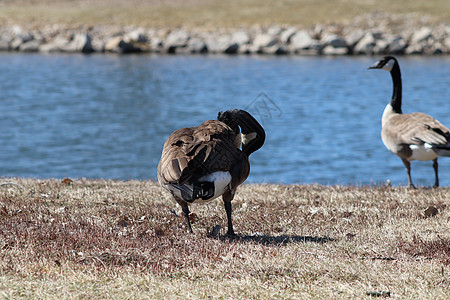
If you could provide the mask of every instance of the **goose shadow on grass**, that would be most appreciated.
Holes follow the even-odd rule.
[[[245,235],[237,235],[232,237],[228,236],[220,236],[219,239],[223,241],[227,240],[231,241],[240,242],[250,242],[258,244],[267,245],[287,245],[292,243],[309,242],[323,244],[329,242],[336,241],[336,239],[330,237],[308,236],[286,235],[275,236],[261,235],[251,235],[253,236]]]

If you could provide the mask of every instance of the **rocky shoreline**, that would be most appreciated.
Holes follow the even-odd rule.
[[[384,54],[411,55],[415,54],[424,55],[450,54],[450,26],[446,24],[432,25],[427,18],[414,15],[388,15],[384,13],[374,13],[357,18],[345,24],[318,25],[308,28],[276,25],[264,27],[260,27],[214,30],[196,29],[190,30],[182,28],[168,29],[145,28],[132,26],[83,26],[76,29],[66,25],[48,25],[37,28],[29,29],[16,25],[0,25],[0,51],[53,53],[57,52],[74,53],[118,53],[123,54],[134,53],[203,54],[258,54],[281,55],[377,55]]]

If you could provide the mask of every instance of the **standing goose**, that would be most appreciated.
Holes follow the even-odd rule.
[[[245,181],[249,174],[250,168],[248,157],[252,153],[261,148],[265,140],[265,131],[257,121],[245,110],[233,109],[218,113],[218,120],[209,120],[197,127],[183,128],[175,131],[169,136],[164,145],[157,171],[159,184],[170,192],[176,201],[181,207],[190,232],[192,232],[189,216],[189,203],[206,202],[221,196],[224,202],[228,223],[227,235],[231,236],[235,235],[233,228],[231,216],[232,211],[231,204],[237,187]]]
[[[390,72],[393,80],[393,93],[391,102],[386,107],[382,116],[382,140],[387,149],[401,158],[405,166],[408,177],[408,187],[415,188],[411,179],[410,165],[410,161],[415,160],[419,160],[424,161],[433,160],[433,165],[435,176],[435,182],[434,187],[439,187],[438,166],[438,157],[443,156],[450,157],[450,133],[448,128],[432,117],[426,114],[420,112],[416,113],[403,114],[401,109],[402,93],[402,87],[400,67],[396,58],[392,56],[385,56],[368,68],[371,69],[382,69]]]

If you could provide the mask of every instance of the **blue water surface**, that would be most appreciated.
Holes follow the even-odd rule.
[[[265,128],[267,135],[265,146],[251,156],[251,174],[248,181],[261,183],[380,184],[389,179],[395,185],[407,185],[406,173],[400,159],[386,150],[380,138],[381,115],[392,94],[392,84],[389,72],[366,69],[379,57],[219,56],[94,55],[26,54],[2,53],[0,59],[0,177],[62,178],[154,179],[164,140],[177,128],[196,126],[208,119],[215,119],[218,112],[232,108],[246,109],[257,117]],[[424,111],[450,127],[450,56],[437,57],[399,57],[403,78],[403,112]],[[412,162],[412,174],[414,182],[419,185],[432,185],[435,180],[431,162]],[[439,159],[441,185],[450,186],[450,158]]]

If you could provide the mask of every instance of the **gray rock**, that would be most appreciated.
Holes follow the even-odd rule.
[[[190,37],[190,35],[186,30],[180,29],[170,32],[165,41],[165,45],[167,48],[174,47],[185,47]]]
[[[285,45],[290,43],[292,36],[294,36],[297,30],[297,29],[293,27],[290,27],[281,32],[280,37],[280,42]]]
[[[444,44],[447,49],[450,49],[450,35],[444,39]]]
[[[207,53],[208,51],[207,45],[206,44],[204,40],[198,37],[196,37],[190,39],[187,44],[187,51],[190,53]]]
[[[91,44],[93,51],[94,52],[98,52],[100,53],[105,52],[105,41],[103,39],[99,39],[99,38],[97,39],[92,39]]]
[[[147,35],[144,29],[142,28],[137,28],[127,33],[124,37],[124,41],[131,42],[141,43],[145,43],[149,40]]]
[[[240,45],[237,53],[240,54],[245,54],[247,55],[252,54],[252,45],[250,44],[242,44],[244,45]]]
[[[322,49],[322,54],[327,55],[346,55],[350,52],[349,51],[348,47],[335,47],[331,45],[329,45]]]
[[[11,41],[10,46],[11,50],[15,50],[15,51],[19,50],[20,46],[23,44],[23,40],[20,38],[16,38]]]
[[[21,42],[26,43],[35,39],[34,34],[31,32],[25,32],[19,35],[17,36],[23,41]]]
[[[261,49],[260,53],[262,54],[277,55],[285,55],[289,54],[289,50],[285,47],[282,45],[278,44],[276,45],[275,45]]]
[[[426,43],[416,43],[408,46],[405,50],[405,54],[410,55],[412,55],[423,54],[425,50],[426,45],[424,44]]]
[[[125,42],[122,37],[115,37],[108,41],[105,45],[105,51],[110,52],[123,54],[134,53],[138,53],[143,51],[138,47],[136,47],[131,43]]]
[[[432,32],[431,28],[427,27],[424,27],[419,30],[414,32],[414,33],[411,38],[411,42],[409,43],[414,44],[419,43],[427,40],[432,37]]]
[[[31,40],[27,42],[21,44],[18,50],[22,52],[38,52],[41,44],[41,42],[37,40]]]
[[[323,46],[319,41],[315,40],[313,40],[312,44],[307,48],[293,50],[292,53],[295,53],[301,55],[311,56],[320,55],[322,52]]]
[[[282,30],[282,28],[281,27],[277,25],[272,25],[274,26],[270,26],[267,30],[267,34],[271,35],[272,36],[279,36]]]
[[[230,35],[226,34],[214,35],[216,34],[209,34],[205,36],[205,41],[208,48],[209,52],[214,53],[224,53],[226,49],[235,43],[233,43]]]
[[[276,35],[272,35],[265,33],[261,33],[256,35],[252,43],[253,47],[254,47],[259,50],[265,47],[270,47],[276,45],[278,41],[278,37]]]
[[[344,36],[345,39],[347,44],[351,47],[353,47],[365,36],[366,32],[360,29],[358,29],[356,30],[351,32],[345,35]]]
[[[250,43],[250,35],[245,31],[241,30],[233,33],[231,38],[231,42],[240,45],[246,44]]]
[[[240,46],[236,43],[234,43],[230,45],[223,51],[223,53],[228,54],[237,54]]]
[[[56,36],[54,39],[49,42],[45,44],[42,44],[39,49],[40,52],[45,52],[49,53],[54,52],[58,52],[63,51],[64,47],[69,43],[68,39],[61,36]]]
[[[398,36],[389,41],[389,53],[392,54],[404,54],[407,47],[407,44],[405,40],[400,36]]]
[[[382,39],[383,37],[383,33],[379,31],[373,31],[375,32],[371,32],[373,36],[376,40]]]
[[[274,54],[279,55],[286,55],[290,54],[289,49],[286,47],[282,45],[281,46],[277,46],[277,48],[275,52],[274,53]]]
[[[48,53],[56,52],[54,46],[53,48],[53,44],[49,43],[45,43],[47,44],[41,44],[39,48],[39,52]],[[56,50],[59,51],[59,50],[60,49]]]
[[[356,44],[353,50],[354,54],[373,54],[375,46],[376,46],[376,40],[375,36],[377,36],[373,33],[366,33],[362,39]]]
[[[122,41],[122,37],[118,36],[116,37],[114,37],[107,41],[105,45],[105,51],[110,52],[119,52],[119,43]]]
[[[443,54],[444,52],[444,48],[445,48],[441,43],[437,42],[435,43],[433,43],[432,47],[430,49],[428,54],[436,55]]]
[[[388,40],[384,39],[377,39],[375,45],[372,50],[372,54],[380,55],[381,54],[385,54],[389,53],[389,47],[390,45]]]
[[[347,43],[345,39],[335,34],[331,33],[327,34],[326,34],[322,37],[321,42],[324,46],[331,46],[335,48],[340,48],[347,47]]]
[[[94,52],[94,49],[91,42],[92,40],[89,34],[76,34],[70,42],[66,45],[61,48],[61,50],[65,52],[78,53],[80,52],[85,53],[90,53]]]
[[[139,47],[136,46],[131,43],[126,42],[122,40],[118,45],[119,49],[119,53],[122,54],[139,53],[144,51]]]
[[[164,40],[157,36],[150,38],[150,48],[152,52],[160,53],[163,50],[164,46]]]
[[[306,30],[301,30],[297,32],[291,37],[291,47],[295,50],[308,49],[312,47],[315,42]]]

